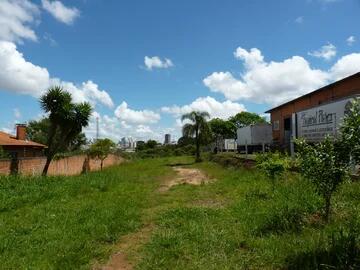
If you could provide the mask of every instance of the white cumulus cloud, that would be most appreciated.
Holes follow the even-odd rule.
[[[326,85],[326,84],[353,74],[360,71],[360,53],[355,53],[343,56],[328,70],[313,69],[307,60],[300,56],[294,56],[279,62],[272,61],[266,62],[260,50],[254,48],[248,51],[240,47],[234,53],[235,57],[243,62],[244,70],[240,76],[234,76],[231,72],[227,71],[214,72],[205,78],[203,82],[211,91],[222,93],[227,98],[231,100],[248,100],[253,102],[277,105],[295,98]]]
[[[163,140],[163,132],[168,130],[159,127],[155,127],[145,124],[140,124],[128,125],[125,121],[121,120],[116,116],[102,115],[98,112],[94,111],[90,118],[89,126],[84,129],[85,134],[89,138],[96,138],[96,123],[98,120],[99,126],[99,138],[109,138],[116,142],[117,142],[123,137],[132,137],[136,139],[142,140],[155,139],[159,141]]]
[[[144,61],[145,67],[149,70],[153,70],[154,68],[163,69],[173,67],[173,64],[171,60],[167,58],[163,59],[159,58],[161,57],[155,56],[151,57],[145,56]]]
[[[47,69],[35,65],[30,62],[26,61],[22,53],[19,52],[15,44],[11,42],[4,41],[0,41],[0,89],[7,90],[22,94],[28,94],[37,97],[49,86],[49,81],[50,77]]]
[[[141,124],[156,123],[161,119],[160,114],[157,113],[150,110],[134,110],[129,108],[127,103],[124,100],[115,110],[115,114],[117,118],[126,122],[126,123],[135,124]]]
[[[277,104],[296,97],[307,92],[310,89],[314,89],[325,84],[328,78],[327,73],[317,69],[312,69],[307,61],[302,57],[298,56],[294,56],[281,62],[266,62],[260,50],[254,48],[248,51],[239,47],[234,54],[236,58],[243,61],[245,70],[240,79],[236,78],[229,72],[214,72],[203,80],[204,84],[214,92],[219,92],[225,95],[225,97],[231,100],[248,100],[260,103]]]
[[[66,7],[62,2],[58,1],[42,0],[42,7],[47,11],[55,18],[59,21],[66,24],[70,25],[74,22],[76,18],[80,16],[80,12],[77,8],[73,7]]]
[[[307,53],[310,55],[318,58],[322,58],[326,60],[330,60],[334,57],[335,57],[337,52],[336,48],[333,44],[329,43],[323,46],[318,50],[311,52]]]
[[[360,53],[351,53],[353,54],[346,55],[342,57],[334,64],[330,70],[330,72],[332,80],[338,80],[346,77],[358,72],[360,72]]]
[[[0,40],[3,40],[15,42],[21,42],[26,39],[28,40],[37,41],[37,37],[35,33],[32,28],[31,28],[36,21],[39,14],[40,13],[38,7],[34,4],[27,0],[0,0]]]
[[[175,117],[179,117],[183,114],[188,113],[192,111],[204,111],[209,113],[211,118],[219,118],[226,119],[242,111],[246,111],[244,105],[227,100],[228,101],[220,102],[215,99],[211,97],[207,96],[208,97],[200,97],[195,100],[191,103],[187,105],[181,106],[175,105],[168,107],[161,107],[161,111],[165,113],[169,113],[175,116]]]
[[[94,105],[99,103],[109,107],[114,106],[111,98],[107,92],[99,89],[98,85],[91,81],[85,82],[79,85],[73,83],[60,80],[60,79],[51,77],[47,69],[33,64],[25,59],[22,53],[17,50],[17,47],[14,43],[6,41],[0,41],[0,90],[3,90],[23,94],[30,95],[34,97],[38,97],[45,92],[48,87],[55,85],[61,85],[73,95],[74,99],[78,102],[87,101]]]

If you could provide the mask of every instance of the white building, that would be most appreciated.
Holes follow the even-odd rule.
[[[135,151],[136,145],[136,141],[131,137],[123,137],[119,142],[118,144],[120,148],[121,149],[125,151],[131,152]]]

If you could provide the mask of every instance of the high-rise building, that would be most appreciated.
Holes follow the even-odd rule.
[[[165,139],[164,144],[170,144],[171,142],[171,135],[169,134],[165,134]]]
[[[122,150],[129,151],[135,151],[136,145],[136,141],[131,137],[124,137],[119,141],[119,145]]]

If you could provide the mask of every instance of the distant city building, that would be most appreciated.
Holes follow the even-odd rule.
[[[164,143],[165,145],[170,144],[171,144],[171,135],[169,134],[165,134],[165,139]]]
[[[135,151],[136,145],[137,144],[135,140],[131,137],[123,137],[119,142],[118,146],[119,144],[120,149],[131,152],[134,151]]]

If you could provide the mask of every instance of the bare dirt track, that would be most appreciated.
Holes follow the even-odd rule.
[[[112,255],[106,265],[95,265],[92,270],[132,270],[134,266],[130,263],[129,256],[133,256],[136,257],[136,252],[139,248],[141,246],[147,242],[150,237],[152,231],[154,226],[150,224],[145,226],[137,232],[129,234],[121,238],[116,248],[117,252]],[[177,174],[173,177],[169,178],[165,180],[158,190],[160,193],[169,191],[170,188],[177,185],[187,184],[192,185],[201,185],[209,182],[208,178],[201,170],[194,168],[188,168],[177,166],[173,167],[173,169]]]
[[[164,192],[168,191],[171,187],[178,185],[186,184],[195,185],[199,185],[204,184],[209,182],[208,178],[201,170],[193,168],[175,167],[173,167],[176,173],[177,173],[175,177],[168,180],[164,182],[162,186],[159,189],[160,192]]]

